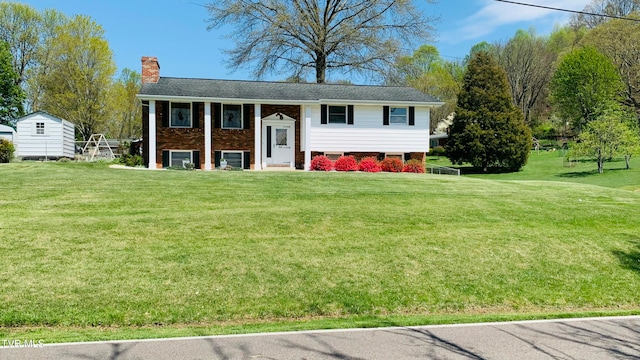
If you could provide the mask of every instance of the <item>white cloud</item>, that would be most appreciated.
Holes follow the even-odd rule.
[[[479,2],[480,9],[474,14],[460,21],[460,26],[456,32],[447,37],[449,41],[462,41],[481,38],[494,33],[504,26],[511,25],[521,25],[522,28],[536,27],[536,24],[548,24],[565,23],[571,18],[571,13],[533,7],[500,2],[492,0],[483,0]],[[572,10],[581,10],[592,0],[522,0],[518,2]]]

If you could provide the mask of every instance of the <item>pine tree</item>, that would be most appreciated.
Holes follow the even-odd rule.
[[[523,113],[513,105],[511,94],[505,71],[497,63],[487,52],[481,51],[474,54],[468,64],[461,91],[459,95],[455,118],[451,127],[449,141],[447,145],[447,155],[452,163],[460,165],[468,163],[487,172],[489,168],[504,171],[517,171],[526,164],[532,144],[531,131],[525,123]]]

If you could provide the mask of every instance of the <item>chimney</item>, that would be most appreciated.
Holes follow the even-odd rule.
[[[142,62],[142,84],[149,83],[157,83],[160,77],[160,66],[157,57],[153,57],[143,56],[141,60]]]

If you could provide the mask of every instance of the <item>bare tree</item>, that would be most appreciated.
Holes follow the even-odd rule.
[[[410,0],[221,0],[206,5],[210,16],[209,30],[233,23],[237,31],[228,36],[236,41],[236,47],[228,51],[230,67],[236,69],[245,65],[251,65],[257,78],[281,68],[291,69],[291,76],[300,77],[309,71],[315,71],[316,82],[325,83],[327,70],[339,69],[345,72],[366,73],[383,73],[393,62],[404,47],[410,50],[415,43],[429,40],[434,30],[431,24],[436,19],[427,16]],[[436,0],[426,0],[428,4]]]
[[[577,14],[572,17],[572,24],[576,27],[585,26],[589,28],[594,28],[602,23],[606,22],[609,19],[606,17],[625,17],[633,12],[640,11],[640,0],[592,0],[583,10],[584,14]]]
[[[532,29],[527,32],[520,29],[506,44],[495,44],[495,52],[499,63],[506,71],[508,80],[511,86],[511,91],[514,103],[523,113],[527,124],[532,125],[535,119],[534,109],[541,109],[548,90],[548,84],[553,74],[554,64],[557,57],[555,53],[550,50],[547,39],[536,35]]]

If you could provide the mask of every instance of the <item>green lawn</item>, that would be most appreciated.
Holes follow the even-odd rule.
[[[640,195],[640,183],[637,171],[610,171],[618,178],[606,180],[608,187],[571,182],[525,181],[528,169],[516,174],[485,175],[480,178],[398,174],[275,172],[221,172],[141,171],[110,169],[105,164],[25,163],[0,164],[0,260],[0,337],[37,336],[52,341],[167,336],[348,326],[406,325],[422,323],[640,312],[640,234],[638,230]],[[594,182],[608,173],[555,178],[551,180]],[[550,180],[535,170],[533,180]],[[565,171],[560,161],[556,173]]]

